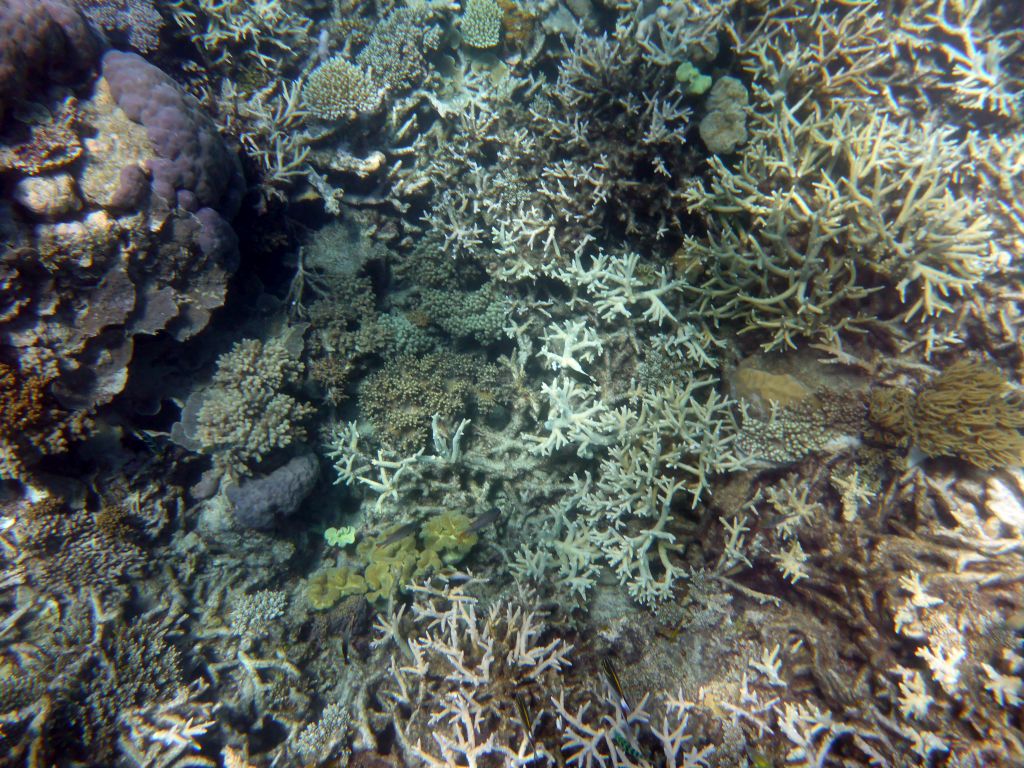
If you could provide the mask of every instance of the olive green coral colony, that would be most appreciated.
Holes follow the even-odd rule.
[[[371,768],[770,768],[1019,768],[1024,762],[1024,37],[1017,5],[986,0],[564,0],[0,0],[0,768]]]

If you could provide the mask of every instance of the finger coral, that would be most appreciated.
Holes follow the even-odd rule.
[[[905,388],[877,388],[870,394],[869,418],[887,440],[898,445],[913,445],[930,457],[949,456],[960,458],[984,469],[1019,465],[1024,459],[1024,412],[1020,396],[996,370],[980,361],[966,357],[956,362],[915,391]]]

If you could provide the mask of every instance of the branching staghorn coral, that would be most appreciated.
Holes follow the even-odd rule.
[[[752,136],[735,166],[726,166],[719,158],[710,158],[711,181],[695,183],[688,193],[691,209],[706,212],[711,236],[707,244],[689,240],[685,247],[705,270],[695,291],[706,311],[720,319],[740,319],[743,331],[768,337],[763,348],[795,347],[801,338],[818,339],[867,322],[868,317],[850,310],[879,289],[905,323],[952,310],[951,298],[961,296],[993,266],[989,217],[969,194],[958,194],[950,181],[967,167],[967,156],[946,131],[891,122],[888,118],[847,105],[828,115],[815,103],[795,109],[766,89],[756,88]]]
[[[521,726],[515,703],[516,695],[530,702],[530,706],[546,707],[552,685],[570,664],[571,645],[553,635],[533,597],[524,594],[517,600],[497,600],[487,603],[479,595],[483,582],[461,573],[413,586],[414,599],[408,614],[378,619],[378,647],[395,648],[390,661],[391,680],[384,695],[393,703],[398,735],[404,752],[435,768],[455,764],[477,765],[485,755],[501,756],[505,760],[527,761],[542,754]]]
[[[195,45],[205,52],[215,64],[231,64],[237,62],[243,65],[259,67],[269,72],[279,72],[281,60],[296,55],[308,39],[312,22],[296,0],[174,0],[168,4],[173,21],[185,32]]]
[[[556,62],[557,76],[554,82],[508,75],[500,85],[467,81],[462,104],[433,99],[442,119],[412,143],[418,165],[401,170],[393,199],[403,188],[430,189],[442,178],[452,182],[435,190],[426,217],[429,239],[455,258],[476,260],[512,281],[523,280],[592,250],[588,247],[605,227],[632,240],[637,249],[656,250],[663,240],[680,230],[681,193],[673,178],[682,174],[687,164],[686,135],[691,109],[671,67],[654,60],[645,48],[640,9],[622,15],[613,32],[607,35],[577,34]],[[694,34],[714,26],[711,22],[694,28]]]

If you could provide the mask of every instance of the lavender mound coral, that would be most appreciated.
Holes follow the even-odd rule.
[[[147,168],[153,177],[153,190],[169,204],[191,211],[210,206],[230,219],[236,213],[244,187],[238,158],[226,148],[214,124],[193,98],[183,92],[171,78],[136,54],[112,51],[103,56],[103,75],[117,104],[131,120],[144,126],[156,156],[148,161]]]
[[[73,2],[66,0],[6,0],[0,6],[0,123],[8,107],[15,101],[23,97],[31,90],[37,93],[40,83],[55,82],[71,82],[77,79],[94,64],[100,49],[99,41]]]

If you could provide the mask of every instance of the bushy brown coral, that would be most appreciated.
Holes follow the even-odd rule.
[[[23,376],[13,367],[0,363],[0,437],[5,439],[31,428],[45,418],[46,410],[44,403],[45,397],[45,381],[37,376]]]
[[[960,458],[982,469],[1019,465],[1024,459],[1024,410],[1020,393],[1013,390],[999,372],[984,362],[966,357],[956,362],[915,391],[905,388],[877,388],[870,394],[869,418],[884,441],[897,445],[914,445],[929,457],[950,456]]]
[[[359,404],[361,412],[374,425],[377,438],[387,447],[400,450],[416,450],[424,446],[430,434],[431,418],[437,413],[445,423],[452,423],[464,416],[471,401],[475,400],[477,391],[493,388],[494,367],[471,356],[451,353],[434,353],[421,356],[407,355],[397,358],[367,378],[361,386]]]
[[[794,402],[776,407],[768,417],[761,418],[748,414],[737,440],[737,447],[752,461],[786,464],[800,461],[812,453],[837,451],[855,445],[864,426],[865,404],[860,392],[823,389]]]
[[[37,374],[27,374],[12,366],[0,363],[0,477],[23,479],[27,476],[27,467],[44,455],[57,454],[66,450],[71,439],[80,434],[88,422],[86,414],[68,414],[54,404],[47,391],[49,380]]]
[[[121,584],[140,572],[144,559],[142,551],[131,542],[111,537],[88,511],[67,511],[62,505],[51,500],[31,505],[16,529],[30,583],[43,592],[63,601],[83,588],[93,589],[100,593],[108,593],[117,590]]]

